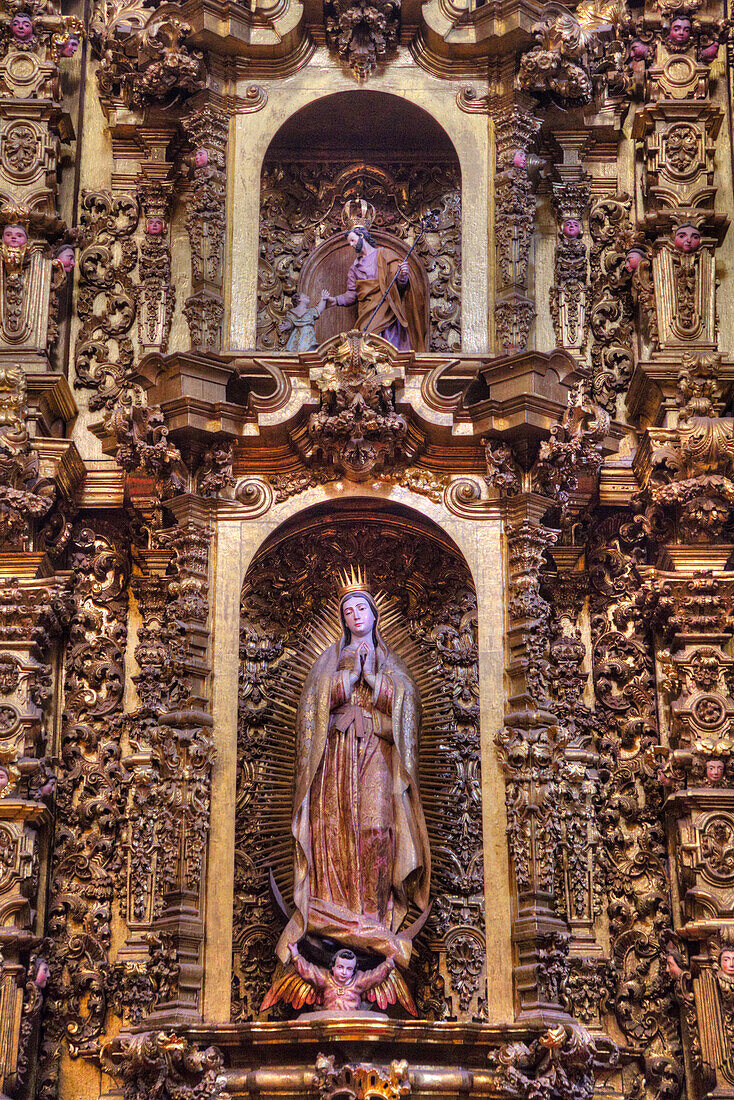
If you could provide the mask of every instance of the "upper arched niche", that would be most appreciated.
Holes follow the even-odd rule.
[[[433,224],[411,257],[411,278],[422,278],[429,299],[429,351],[452,352],[460,350],[461,316],[461,175],[457,153],[447,133],[431,114],[400,96],[374,91],[353,90],[319,98],[291,115],[273,137],[264,159],[261,182],[260,261],[258,292],[258,347],[272,349],[284,348],[288,335],[280,329],[297,291],[308,293],[314,307],[323,288],[336,295],[345,289],[347,271],[354,257],[344,237],[343,208],[348,200],[363,199],[374,209],[373,229],[379,244],[386,244],[399,254],[407,251],[426,212],[434,211]],[[319,343],[354,326],[357,310],[332,307],[318,321],[315,334]]]
[[[290,116],[273,137],[264,161],[303,159],[381,160],[390,149],[390,159],[420,162],[453,162],[458,169],[458,157],[449,136],[432,115],[401,96],[368,90],[355,90],[328,95],[313,101]]]

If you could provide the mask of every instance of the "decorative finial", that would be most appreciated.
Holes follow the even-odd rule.
[[[344,570],[338,574],[339,586],[338,590],[340,601],[348,595],[359,592],[370,594],[370,589],[361,566],[351,566],[350,571]]]

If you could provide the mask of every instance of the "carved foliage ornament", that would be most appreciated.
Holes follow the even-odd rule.
[[[325,356],[323,367],[317,369],[315,381],[320,392],[321,406],[310,418],[304,458],[310,462],[318,462],[334,467],[356,481],[366,478],[374,470],[406,461],[415,452],[409,443],[407,421],[396,411],[394,386],[399,373],[391,361],[393,357],[391,345],[377,337],[363,336],[358,330],[336,337]]]
[[[327,42],[336,50],[358,79],[363,80],[370,76],[398,42],[400,23],[400,0],[328,0],[325,4],[325,21]]]
[[[550,3],[545,6],[543,18],[533,26],[533,34],[538,44],[530,51],[522,55],[518,80],[520,87],[525,91],[552,97],[563,104],[572,105],[583,105],[590,102],[592,95],[592,85],[588,65],[588,52],[594,42],[594,32],[584,29],[573,14],[561,4]]]
[[[221,1075],[222,1057],[215,1047],[209,1047],[202,1051],[174,1033],[148,1031],[134,1035],[122,1034],[104,1042],[100,1050],[100,1061],[103,1067],[121,1082],[124,1100],[217,1100],[224,1090],[224,1079]]]
[[[124,679],[123,658],[127,629],[127,561],[120,549],[118,532],[77,527],[73,532],[71,561],[75,604],[66,655],[65,703],[48,917],[51,977],[44,1009],[44,1036],[38,1094],[43,1100],[55,1100],[61,1041],[68,1038],[70,1055],[77,1056],[100,1035],[105,1022],[108,992],[106,982],[114,889],[122,864],[121,828],[124,819],[123,772],[120,762],[121,715]]]
[[[96,0],[91,24],[92,41],[102,59],[97,75],[101,95],[110,101],[120,97],[128,107],[140,108],[150,101],[163,102],[170,105],[178,99],[202,89],[206,85],[203,54],[185,44],[193,29],[184,19],[177,4],[167,3],[152,11],[142,2],[130,5],[119,0]]]

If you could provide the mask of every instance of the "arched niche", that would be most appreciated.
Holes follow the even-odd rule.
[[[412,670],[421,665],[424,718],[419,754],[421,790],[431,845],[433,912],[417,941],[408,977],[422,1019],[477,1020],[486,1012],[486,959],[483,854],[483,825],[476,595],[468,564],[453,540],[432,521],[400,506],[375,507],[375,502],[352,500],[312,508],[288,520],[267,538],[251,561],[242,587],[234,842],[234,896],[231,1020],[254,1019],[275,970],[275,945],[283,923],[271,898],[268,876],[271,870],[288,905],[292,870],[291,818],[295,767],[295,728],[288,725],[287,710],[295,704],[293,681],[305,673],[297,653],[335,599],[338,569],[356,565],[366,567],[372,584],[398,612],[403,650],[394,646]]]
[[[258,290],[257,346],[266,349],[284,348],[288,335],[278,330],[298,290],[308,293],[313,307],[317,305],[323,287],[338,295],[346,289],[346,273],[354,255],[343,240],[342,210],[347,201],[364,197],[376,211],[371,229],[378,242],[388,244],[398,253],[406,253],[416,237],[421,217],[434,210],[434,225],[419,242],[411,259],[411,274],[428,290],[429,350],[453,353],[461,348],[461,277],[462,221],[461,173],[458,156],[449,136],[432,115],[403,97],[384,92],[358,90],[341,92],[315,99],[289,117],[272,138],[264,158],[261,177]],[[316,331],[319,341],[351,327],[357,311],[331,307],[319,320]]]

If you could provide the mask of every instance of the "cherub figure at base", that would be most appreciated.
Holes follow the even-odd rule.
[[[347,1014],[369,1010],[375,1002],[381,1009],[399,1001],[412,1016],[417,1014],[414,1002],[400,973],[396,970],[394,956],[388,956],[383,963],[373,969],[365,971],[358,969],[356,954],[347,948],[334,952],[329,969],[307,962],[300,953],[296,944],[289,944],[291,961],[281,975],[276,977],[261,1006],[261,1011],[265,1012],[283,999],[297,1009],[307,1006],[315,1006],[329,1012]]]
[[[290,332],[285,351],[297,353],[312,350],[318,346],[315,331],[316,322],[326,307],[327,303],[328,292],[324,291],[318,306],[314,308],[310,308],[310,299],[307,295],[300,293],[294,295],[294,308],[288,311],[285,319],[278,328],[282,333]]]

